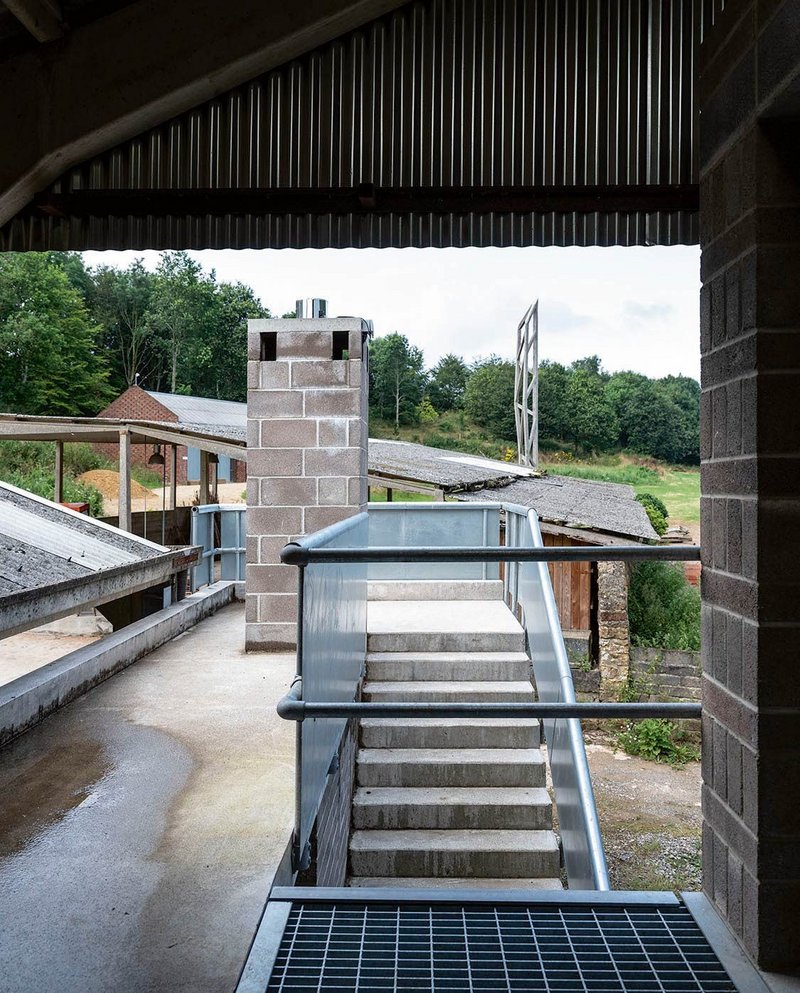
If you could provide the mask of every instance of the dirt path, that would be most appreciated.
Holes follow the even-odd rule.
[[[218,487],[219,503],[244,503],[246,483],[220,483]],[[160,511],[162,506],[162,489],[158,487],[149,492],[149,496],[145,498],[135,498],[131,501],[133,512],[140,512],[146,510],[150,512]],[[195,484],[186,484],[177,486],[177,506],[190,506],[199,501],[199,486]],[[118,512],[118,500],[109,497],[104,499],[104,516],[116,516]],[[169,506],[170,496],[169,487],[167,487],[166,500],[166,505]]]
[[[647,890],[699,889],[701,885],[700,842],[701,838],[700,763],[694,762],[680,768],[636,758],[615,750],[612,743],[588,736],[587,751],[612,887],[616,889]]]

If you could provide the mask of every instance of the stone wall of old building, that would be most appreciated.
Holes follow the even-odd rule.
[[[619,698],[628,681],[630,657],[630,639],[627,601],[629,580],[628,567],[624,562],[599,562],[598,567],[598,655],[600,675],[600,695],[603,700],[614,700]]]

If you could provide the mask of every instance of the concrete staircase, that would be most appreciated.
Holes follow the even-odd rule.
[[[373,719],[362,720],[350,848],[350,886],[434,886],[560,888],[558,843],[552,828],[552,806],[546,787],[538,721],[495,719]],[[534,699],[530,660],[525,651],[524,631],[502,601],[502,583],[481,581],[441,582],[371,582],[368,612],[368,655],[364,699],[372,701],[526,701]]]

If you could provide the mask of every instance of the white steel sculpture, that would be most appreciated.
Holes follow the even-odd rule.
[[[529,307],[518,326],[515,377],[515,415],[518,457],[518,464],[535,468],[538,462],[538,300]]]

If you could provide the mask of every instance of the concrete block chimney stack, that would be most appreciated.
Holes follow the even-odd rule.
[[[368,418],[367,342],[372,326],[361,318],[327,318],[325,300],[298,301],[298,319],[252,319],[248,325],[248,437],[246,619],[246,649],[251,650],[288,650],[296,646],[297,569],[280,563],[279,552],[288,541],[320,529],[358,512],[366,505]]]

